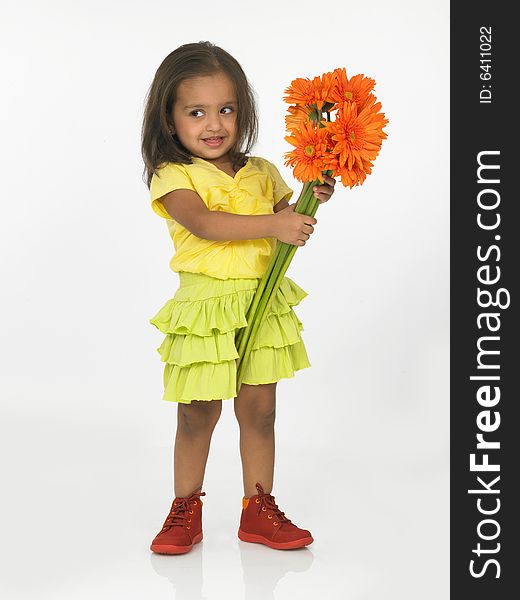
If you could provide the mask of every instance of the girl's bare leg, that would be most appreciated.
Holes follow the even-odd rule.
[[[274,427],[276,411],[276,383],[253,385],[242,384],[238,395],[234,400],[234,409],[240,428],[240,450],[242,462],[244,491],[244,496],[249,497],[258,493],[255,484],[259,481],[266,493],[271,493],[273,484],[275,451],[275,440]]]
[[[174,485],[176,497],[186,497],[195,491],[199,491],[202,487],[212,434],[221,413],[222,405],[222,400],[214,400],[210,401],[193,401],[189,404],[178,403],[178,415],[174,451]]]

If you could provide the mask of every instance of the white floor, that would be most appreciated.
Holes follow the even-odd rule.
[[[278,599],[441,600],[448,597],[449,528],[447,453],[420,443],[413,429],[391,432],[376,423],[349,436],[342,451],[321,449],[310,444],[278,444],[274,494],[283,511],[298,525],[310,529],[316,540],[309,548],[291,551],[278,551],[259,545],[240,542],[236,536],[242,495],[238,454],[228,443],[232,412],[229,404],[221,416],[228,424],[215,432],[204,488],[204,541],[185,556],[159,556],[149,552],[149,544],[165,518],[171,504],[171,448],[153,445],[146,441],[145,429],[122,427],[109,420],[102,424],[80,419],[66,414],[59,423],[25,417],[22,424],[12,411],[4,417],[3,455],[2,544],[0,596],[7,599],[32,598],[49,600],[90,599],[263,600]],[[396,440],[387,452],[367,449],[374,438]],[[283,408],[277,420],[285,421]]]

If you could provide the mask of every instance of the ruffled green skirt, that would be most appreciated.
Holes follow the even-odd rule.
[[[247,325],[246,314],[261,279],[218,279],[201,273],[179,272],[180,286],[174,294],[149,321],[165,335],[163,342],[157,349],[164,364],[164,401],[189,403],[193,400],[229,399],[237,396],[237,360],[239,356],[235,342],[239,330]],[[294,377],[294,372],[311,366],[301,334],[303,325],[292,309],[309,294],[288,277],[284,277],[258,331],[248,363],[244,369],[242,383],[254,385],[276,382],[281,379]]]

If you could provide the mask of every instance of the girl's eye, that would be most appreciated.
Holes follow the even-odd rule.
[[[190,114],[194,116],[196,115],[193,113],[202,112],[200,109],[195,109],[197,110],[192,111]]]
[[[229,106],[227,107],[225,107],[221,110],[225,110],[228,109],[232,112],[233,112],[233,108]],[[228,112],[227,114],[229,114]]]

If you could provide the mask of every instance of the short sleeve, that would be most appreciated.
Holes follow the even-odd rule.
[[[171,220],[172,218],[164,207],[160,199],[168,193],[177,189],[186,189],[196,191],[192,181],[184,166],[176,163],[167,163],[165,166],[159,169],[153,174],[150,185],[150,194],[151,206],[155,213],[164,218]]]
[[[274,200],[274,206],[282,199],[289,200],[293,194],[293,190],[290,188],[288,186],[283,179],[277,168],[272,162],[266,161],[271,179],[272,180]]]

